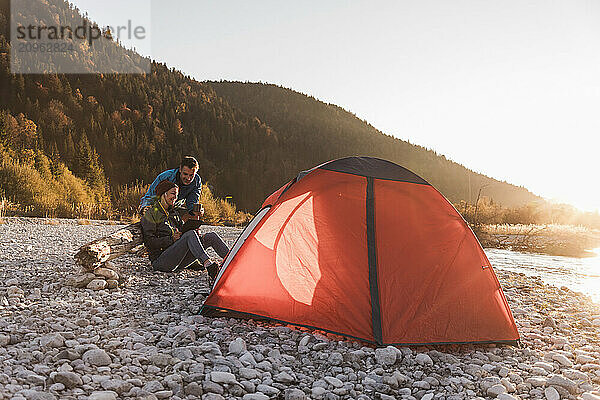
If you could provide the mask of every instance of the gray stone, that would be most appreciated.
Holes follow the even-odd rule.
[[[392,375],[396,380],[399,385],[402,385],[408,382],[409,380],[409,378],[405,375],[400,372],[401,371],[395,370]]]
[[[92,280],[96,279],[96,276],[92,273],[84,273],[86,274],[77,275],[73,275],[69,277],[66,281],[67,286],[72,286],[78,288],[85,288]]]
[[[560,400],[560,396],[557,390],[553,387],[547,387],[544,392],[545,398],[548,400]]]
[[[269,361],[265,360],[263,360],[256,365],[257,368],[268,372],[272,371],[272,365]]]
[[[600,395],[597,395],[592,393],[586,392],[587,393],[583,393],[580,397],[581,400],[600,400]]]
[[[306,400],[306,396],[304,392],[302,390],[295,388],[291,388],[293,389],[289,389],[285,390],[284,396],[284,400]]]
[[[306,335],[302,337],[302,338],[299,342],[298,346],[301,347],[306,347],[308,344],[310,340],[310,335]]]
[[[234,384],[237,383],[236,379],[234,374],[226,372],[220,371],[212,371],[210,375],[212,381],[216,383]]]
[[[142,387],[143,386],[143,382],[138,378],[134,378],[130,379],[127,379],[127,382],[131,383],[134,386],[138,387]]]
[[[148,358],[151,363],[156,366],[161,367],[165,367],[170,365],[172,361],[172,357],[170,355],[162,353],[161,353],[150,356],[149,358]]]
[[[85,327],[89,325],[90,323],[91,322],[87,319],[83,318],[78,318],[75,322],[75,324],[81,327]]]
[[[152,393],[153,393],[164,390],[164,388],[162,384],[157,380],[147,382],[142,389],[147,392]]]
[[[205,342],[199,345],[197,349],[204,353],[209,353],[217,356],[221,356],[222,354],[220,348],[217,343],[211,342]]]
[[[596,359],[592,356],[584,354],[578,354],[576,357],[576,362],[580,364],[586,364],[591,363],[595,364],[596,363]]]
[[[113,270],[108,268],[101,267],[94,270],[94,274],[107,280],[117,280],[118,282],[119,277],[118,273]]]
[[[495,398],[498,400],[519,400],[518,398],[514,396],[507,393],[501,393]]]
[[[328,384],[336,388],[339,388],[343,386],[343,382],[339,379],[334,377],[328,376],[327,376],[323,378]]]
[[[537,367],[542,368],[548,372],[552,372],[554,370],[554,366],[551,363],[540,361],[533,363],[533,367]]]
[[[556,354],[552,356],[552,358],[553,360],[558,362],[563,366],[567,367],[571,367],[573,366],[573,362],[566,357],[565,355],[561,354]]]
[[[386,366],[390,366],[395,364],[397,356],[397,352],[395,348],[391,346],[384,348],[379,348],[375,349],[375,358],[377,363]]]
[[[428,354],[422,353],[418,353],[415,358],[415,360],[418,364],[422,365],[431,366],[433,365],[433,361]]]
[[[329,357],[329,361],[328,359],[330,365],[337,366],[341,365],[343,363],[344,359],[341,353],[337,352],[332,352]]]
[[[223,388],[220,384],[210,381],[205,381],[202,383],[203,387],[203,391],[210,393],[221,394],[225,393]],[[205,397],[207,393],[205,393],[203,396],[204,399],[204,395]]]
[[[588,382],[590,379],[586,373],[573,369],[563,369],[562,372],[563,376],[570,379],[574,381],[584,382]]]
[[[577,387],[576,383],[571,380],[560,375],[553,375],[547,380],[547,384],[550,386],[559,386],[564,388],[570,392],[568,393],[575,394],[577,393]]]
[[[158,400],[158,399],[154,394],[150,393],[143,392],[143,390],[139,390],[139,392],[136,391],[138,400]]]
[[[246,350],[246,345],[245,341],[241,338],[238,337],[230,343],[228,349],[229,353],[239,355],[239,354],[243,354]]]
[[[82,355],[82,360],[87,363],[93,366],[106,366],[111,364],[111,358],[104,350],[100,349],[91,349],[87,351]]]
[[[281,372],[273,377],[273,380],[280,383],[287,384],[291,383],[295,381],[294,377],[292,376],[288,373],[284,371],[285,372]]]
[[[196,339],[196,335],[195,333],[192,329],[185,327],[181,329],[180,329],[173,339],[176,345],[183,345],[191,343],[195,341]]]
[[[412,387],[421,389],[428,390],[432,387],[431,386],[427,381],[416,381],[412,383]]]
[[[87,289],[96,290],[94,291],[105,289],[107,285],[107,282],[103,279],[94,279],[88,283],[87,288]]]
[[[254,393],[256,390],[256,386],[253,382],[244,380],[244,381],[239,382],[247,393]]]
[[[114,289],[118,287],[119,285],[119,284],[118,280],[108,279],[107,281],[106,279],[107,286],[106,284],[106,289]]]
[[[191,396],[195,396],[199,397],[203,395],[203,390],[201,386],[196,382],[191,382],[185,387],[184,391],[186,395]]]
[[[41,386],[45,385],[46,379],[45,377],[32,373],[33,374],[29,374],[26,378],[26,381],[30,384],[34,386]]]
[[[40,338],[40,346],[44,347],[55,348],[59,348],[64,346],[64,338],[58,333],[52,333],[45,335]]]
[[[119,379],[109,379],[101,383],[102,388],[108,391],[112,391],[120,394],[128,392],[133,386],[132,384],[126,381]]]
[[[250,352],[246,351],[244,354],[239,357],[239,361],[243,363],[244,365],[248,365],[255,366],[257,363],[254,357]]]
[[[534,387],[542,387],[546,385],[547,381],[547,379],[543,377],[538,377],[531,377],[526,379],[525,382],[530,384]]]
[[[6,292],[8,297],[24,297],[24,291],[20,288],[17,286],[10,286],[7,290]]]
[[[183,347],[183,348],[179,347],[172,350],[172,356],[180,360],[184,360],[193,359],[194,357],[192,351],[188,348]]]
[[[314,345],[312,349],[315,351],[320,351],[325,349],[328,347],[328,343],[323,342],[319,342],[315,344]]]
[[[501,384],[496,384],[487,389],[487,394],[493,397],[497,397],[499,394],[504,393],[507,391],[505,386]]]
[[[542,325],[544,327],[550,327],[554,329],[556,329],[556,323],[553,319],[552,317],[547,317],[544,321]]]
[[[313,387],[311,391],[313,399],[319,399],[323,397],[327,391],[325,388],[319,387]]]
[[[117,393],[110,391],[96,391],[91,394],[88,398],[88,400],[117,400]]]
[[[76,351],[71,349],[66,349],[62,351],[55,357],[59,360],[66,359],[72,361],[80,358],[80,354]]]
[[[5,281],[5,285],[10,286],[18,286],[19,284],[19,280],[15,278],[10,278],[12,279],[8,279]]]
[[[512,392],[511,393],[516,391],[516,388],[514,384],[507,378],[502,378],[501,380],[501,384],[504,385],[504,386],[508,392]]]
[[[257,392],[260,392],[265,394],[269,396],[274,396],[279,394],[280,390],[272,386],[263,384],[259,384],[256,388]]]
[[[253,369],[249,368],[240,368],[238,372],[239,376],[245,379],[253,379],[261,377],[261,373]]]
[[[245,394],[242,398],[242,400],[268,400],[271,398],[267,395],[262,393],[252,393],[248,394]]]
[[[47,392],[42,392],[34,391],[30,396],[28,400],[55,400],[57,399],[55,395],[51,393]]]
[[[77,374],[73,372],[62,371],[57,373],[54,377],[54,381],[58,383],[62,383],[65,387],[70,389],[78,387],[84,384],[83,383],[81,377]]]
[[[49,389],[50,390],[54,392],[59,392],[65,390],[65,385],[59,382],[57,383],[55,383],[50,386]]]
[[[217,393],[207,393],[202,396],[202,400],[225,400],[223,396]]]
[[[360,350],[356,350],[344,354],[344,360],[351,363],[356,362],[360,362],[366,355],[364,351]]]

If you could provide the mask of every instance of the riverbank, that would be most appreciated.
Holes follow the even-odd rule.
[[[151,273],[147,259],[130,254],[114,261],[126,276],[126,283],[118,289],[95,291],[70,287],[64,284],[74,271],[73,255],[79,246],[122,227],[89,220],[88,225],[72,220],[49,222],[27,219],[7,219],[0,228],[0,399],[103,399],[126,398],[218,399],[227,398],[262,399],[272,398],[297,399],[473,399],[478,398],[519,399],[600,399],[600,311],[600,307],[585,296],[567,289],[544,285],[539,279],[508,271],[496,270],[514,314],[522,339],[522,347],[486,345],[478,346],[444,346],[374,349],[364,344],[321,332],[262,322],[220,318],[212,319],[197,315],[207,286],[204,272],[187,271],[172,275]],[[230,245],[241,231],[234,228],[205,228],[217,230]]]
[[[493,248],[570,257],[594,257],[598,255],[590,250],[600,248],[600,231],[578,226],[562,225],[479,225],[471,227],[484,248]]]

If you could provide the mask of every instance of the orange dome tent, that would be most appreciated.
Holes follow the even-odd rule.
[[[471,230],[456,210],[434,187],[412,172],[391,162],[369,157],[349,157],[328,162],[300,174],[266,199],[260,211],[243,232],[226,258],[213,289],[201,308],[203,314],[213,314],[219,311],[271,319],[291,324],[315,328],[382,345],[395,344],[417,344],[517,342],[519,335],[508,304],[489,261]]]

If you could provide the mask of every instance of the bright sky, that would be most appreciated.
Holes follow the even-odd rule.
[[[546,198],[566,202],[587,210],[600,210],[599,168],[600,130],[600,3],[594,0],[580,1],[515,0],[423,1],[342,1],[184,0],[172,1],[152,0],[152,57],[200,80],[233,80],[275,83],[341,106],[386,133],[432,149],[478,172],[525,187]],[[76,4],[102,24],[110,24],[111,19],[129,13],[135,22],[135,12],[94,0],[75,0]]]

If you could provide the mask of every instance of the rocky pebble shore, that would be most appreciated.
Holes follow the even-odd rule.
[[[123,283],[113,289],[94,290],[74,287],[68,282],[75,269],[73,255],[79,246],[123,227],[104,223],[81,224],[71,220],[7,218],[0,225],[0,399],[201,399],[206,400],[229,399],[259,400],[266,399],[479,399],[600,399],[600,307],[585,296],[567,289],[545,285],[538,279],[510,272],[496,271],[515,316],[522,338],[522,346],[471,345],[378,348],[322,332],[260,321],[202,317],[198,312],[208,287],[205,272],[188,270],[177,274],[152,273],[147,259],[130,253],[112,262],[124,274]],[[239,232],[238,228],[213,228],[231,245]]]

